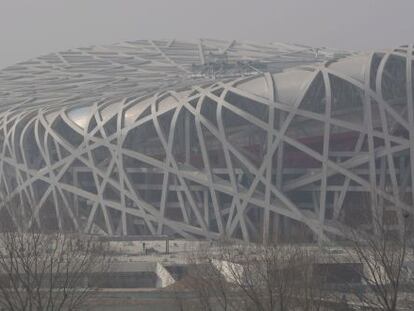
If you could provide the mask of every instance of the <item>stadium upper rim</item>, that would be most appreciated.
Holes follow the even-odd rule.
[[[241,77],[265,72],[276,73],[294,67],[336,59],[351,54],[350,52],[325,48],[316,48],[297,44],[271,43],[265,44],[234,40],[228,41],[205,39],[194,41],[164,40],[155,41],[151,40],[130,41],[108,45],[84,47],[44,55],[7,67],[0,71],[0,112],[11,109],[24,109],[46,105],[59,106],[81,105],[110,98],[115,100],[130,97],[136,98],[165,90],[178,90],[213,81]]]

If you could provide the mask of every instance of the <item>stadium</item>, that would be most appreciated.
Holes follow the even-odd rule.
[[[19,230],[33,228],[103,234],[110,236],[146,235],[165,235],[191,239],[218,239],[227,237],[251,241],[293,240],[324,241],[343,236],[343,228],[355,225],[360,215],[366,212],[385,216],[389,230],[402,230],[403,214],[412,213],[414,164],[413,45],[382,51],[352,52],[290,44],[229,41],[203,39],[194,42],[140,40],[104,46],[95,46],[52,53],[0,70],[0,218]]]

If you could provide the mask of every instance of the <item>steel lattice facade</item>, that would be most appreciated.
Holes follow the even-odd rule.
[[[110,235],[170,234],[188,238],[219,238],[224,236],[253,241],[301,237],[324,240],[343,233],[339,228],[347,225],[363,210],[375,209],[390,218],[389,228],[400,230],[403,212],[412,212],[414,160],[413,46],[405,46],[393,50],[368,53],[350,53],[282,44],[261,44],[207,40],[193,42],[169,41],[137,41],[102,47],[85,48],[47,55],[0,71],[0,191],[2,200],[0,216],[21,229],[33,227],[86,232],[99,232]]]

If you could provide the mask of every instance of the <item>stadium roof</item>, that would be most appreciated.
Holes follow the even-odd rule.
[[[139,40],[110,45],[80,48],[44,55],[6,68],[0,71],[0,110],[46,106],[53,107],[88,104],[104,98],[118,99],[129,97],[138,97],[163,90],[184,88],[193,85],[225,78],[245,76],[259,72],[278,72],[290,67],[323,61],[348,54],[346,52],[323,48],[313,48],[308,46],[279,43],[260,44],[252,42],[228,41],[202,39],[194,42],[174,40],[164,41]]]

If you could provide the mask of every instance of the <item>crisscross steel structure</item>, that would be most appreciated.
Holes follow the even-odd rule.
[[[324,240],[343,234],[339,227],[349,225],[363,212],[370,209],[387,217],[390,230],[401,230],[403,212],[412,213],[414,160],[413,46],[405,46],[392,50],[367,53],[352,53],[284,44],[262,44],[208,40],[189,42],[173,41],[137,41],[107,46],[86,48],[51,54],[4,69],[0,73],[0,191],[2,200],[0,216],[22,230],[30,227],[100,233],[111,235],[169,234],[183,237],[213,239],[226,236],[251,241],[303,238],[307,240]]]

